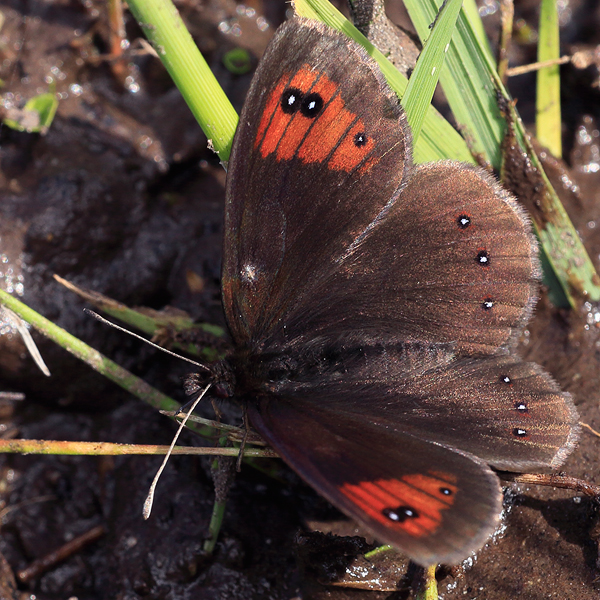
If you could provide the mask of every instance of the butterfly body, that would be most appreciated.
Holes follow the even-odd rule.
[[[412,165],[410,132],[404,112],[373,61],[360,48],[340,34],[307,20],[294,19],[280,28],[258,67],[241,116],[228,171],[222,287],[224,308],[235,350],[218,368],[220,381],[228,381],[233,395],[246,404],[252,424],[292,468],[336,506],[372,530],[378,539],[394,544],[419,563],[457,562],[482,545],[497,523],[501,505],[500,482],[492,470],[537,471],[560,466],[577,440],[577,415],[571,400],[539,366],[514,356],[515,341],[533,311],[539,274],[537,247],[527,219],[515,200],[481,169],[452,161]]]

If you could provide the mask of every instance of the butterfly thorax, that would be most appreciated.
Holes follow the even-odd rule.
[[[224,361],[223,371],[228,373],[234,397],[258,397],[264,394],[293,394],[319,386],[323,387],[343,379],[350,380],[355,379],[363,381],[380,377],[382,373],[401,365],[404,371],[416,375],[450,361],[454,357],[450,345],[426,346],[417,342],[412,343],[384,342],[365,345],[339,340],[314,342],[301,348],[295,346],[261,352],[248,348],[238,349]]]

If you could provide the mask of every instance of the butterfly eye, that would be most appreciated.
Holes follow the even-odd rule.
[[[304,98],[301,103],[301,111],[304,116],[308,118],[315,118],[319,114],[322,109],[323,105],[323,99],[319,94],[315,93],[311,93]]]
[[[354,143],[356,147],[361,147],[367,144],[367,137],[365,133],[363,132],[358,132],[354,137]]]
[[[284,91],[281,97],[281,107],[283,112],[287,114],[293,114],[300,110],[303,100],[304,95],[299,89],[295,88],[289,88]]]

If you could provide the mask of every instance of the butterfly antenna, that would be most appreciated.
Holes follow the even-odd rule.
[[[87,315],[91,316],[100,322],[113,328],[128,334],[142,341],[163,352],[190,363],[200,368],[210,372],[211,370],[207,366],[181,355],[171,351],[143,337],[108,320],[91,310],[86,308],[82,309]]]
[[[156,486],[161,475],[171,455],[178,438],[192,412],[210,388],[213,383],[209,383],[198,396],[181,422],[167,453],[159,469],[156,474],[150,487],[148,495],[144,503],[143,512],[143,517],[146,521],[149,518],[151,513]]]

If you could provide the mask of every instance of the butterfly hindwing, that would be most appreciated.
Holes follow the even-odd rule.
[[[439,562],[454,564],[482,545],[497,525],[501,504],[501,497],[498,479],[484,462],[472,456],[453,452],[441,446],[427,443],[402,433],[386,431],[355,415],[340,413],[333,418],[329,411],[319,409],[317,403],[298,398],[273,397],[249,408],[251,420],[259,432],[302,477],[341,510],[368,528],[379,541],[390,543],[405,551],[418,563],[427,565]]]
[[[378,539],[396,545],[421,564],[458,561],[480,545],[496,526],[499,509],[499,480],[487,465],[502,470],[522,472],[541,471],[561,465],[574,447],[578,432],[577,415],[569,394],[562,392],[541,366],[507,355],[476,358],[455,358],[450,346],[425,346],[418,344],[346,348],[339,339],[336,353],[325,347],[298,354],[294,361],[264,360],[272,378],[255,391],[248,407],[251,423],[296,471],[340,509],[368,527]]]
[[[560,466],[574,447],[578,434],[578,417],[572,400],[539,365],[508,355],[473,358],[456,358],[449,347],[434,347],[417,344],[402,344],[394,346],[370,346],[350,347],[334,356],[326,346],[305,361],[301,357],[285,381],[268,384],[276,394],[318,397],[319,406],[331,412],[331,418],[340,413],[351,414],[384,430],[392,430],[478,456],[496,469],[520,472],[531,472],[547,470]],[[312,368],[305,366],[314,363],[320,364],[318,378]]]
[[[311,292],[312,302],[304,304],[286,316],[286,335],[291,338],[304,336],[307,340],[323,335],[333,339],[345,331],[360,332],[363,340],[415,340],[432,343],[452,342],[460,354],[494,354],[503,346],[510,345],[530,315],[533,307],[539,274],[536,245],[523,212],[509,194],[481,169],[449,160],[417,166],[408,173],[400,196],[366,234],[350,247],[333,275],[316,284]]]

